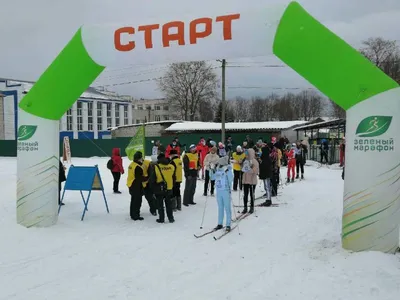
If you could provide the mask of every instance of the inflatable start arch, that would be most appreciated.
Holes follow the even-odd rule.
[[[400,90],[397,84],[355,50],[309,15],[297,2],[291,2],[287,7],[267,7],[263,10],[216,14],[185,20],[179,18],[119,25],[83,26],[76,34],[20,103],[18,145],[17,222],[26,227],[38,226],[43,228],[57,223],[58,213],[59,120],[63,115],[106,67],[137,63],[146,64],[266,55],[273,53],[327,96],[347,111],[347,123],[346,172],[344,197],[342,239],[344,248],[356,251],[374,250],[394,253],[399,245],[400,171],[400,152],[397,138],[400,125]]]

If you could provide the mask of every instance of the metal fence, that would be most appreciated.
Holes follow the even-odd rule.
[[[329,145],[328,158],[328,160],[329,164],[333,164],[341,162],[340,161],[340,148],[339,144],[335,143]],[[321,162],[321,150],[320,145],[310,145],[310,148],[308,154],[308,159],[311,160]]]

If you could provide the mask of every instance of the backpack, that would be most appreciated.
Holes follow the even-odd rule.
[[[112,170],[114,166],[114,163],[111,157],[107,163],[107,168],[110,170]]]

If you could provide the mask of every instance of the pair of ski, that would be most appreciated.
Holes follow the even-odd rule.
[[[274,203],[269,206],[262,205],[264,204],[262,203],[258,204],[256,204],[255,207],[279,207],[279,204],[275,203]],[[244,206],[240,205],[234,205],[235,208],[244,208]]]
[[[208,235],[212,234],[218,231],[224,231],[218,236],[213,236],[214,240],[216,241],[220,239],[231,232],[238,226],[238,222],[250,215],[251,214],[247,213],[245,214],[241,214],[235,218],[236,219],[232,221],[236,223],[236,224],[232,226],[231,227],[230,231],[226,231],[226,227],[224,227],[221,229],[215,229],[215,228],[200,235],[193,234],[197,238],[201,238]]]

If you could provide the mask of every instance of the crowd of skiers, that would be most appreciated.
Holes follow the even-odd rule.
[[[291,144],[284,137],[278,140],[274,137],[268,142],[260,138],[255,144],[248,135],[246,139],[241,145],[235,145],[230,136],[224,143],[202,138],[199,143],[190,145],[187,152],[183,153],[183,146],[176,137],[165,149],[158,141],[154,144],[151,160],[146,160],[142,152],[136,152],[128,169],[127,184],[131,196],[130,215],[132,220],[143,220],[141,213],[142,197],[144,196],[149,205],[151,214],[158,217],[156,221],[160,223],[165,223],[165,213],[169,222],[174,223],[174,212],[182,210],[182,205],[188,207],[196,204],[194,197],[197,185],[199,179],[204,179],[204,196],[216,194],[218,206],[218,223],[216,229],[223,229],[224,214],[226,218],[225,227],[228,232],[231,227],[231,192],[243,191],[243,213],[254,213],[255,191],[259,178],[263,183],[265,192],[263,196],[265,200],[261,206],[272,206],[272,197],[277,196],[280,179],[280,169],[282,164],[287,164],[287,183],[292,182],[298,177],[304,178],[304,169],[307,153],[307,144],[301,141]],[[110,169],[113,175],[114,181],[113,187],[114,193],[120,193],[119,188],[120,175],[124,173],[121,156],[118,149],[114,149]],[[183,180],[185,176],[185,185],[182,199],[181,195],[181,185]]]

